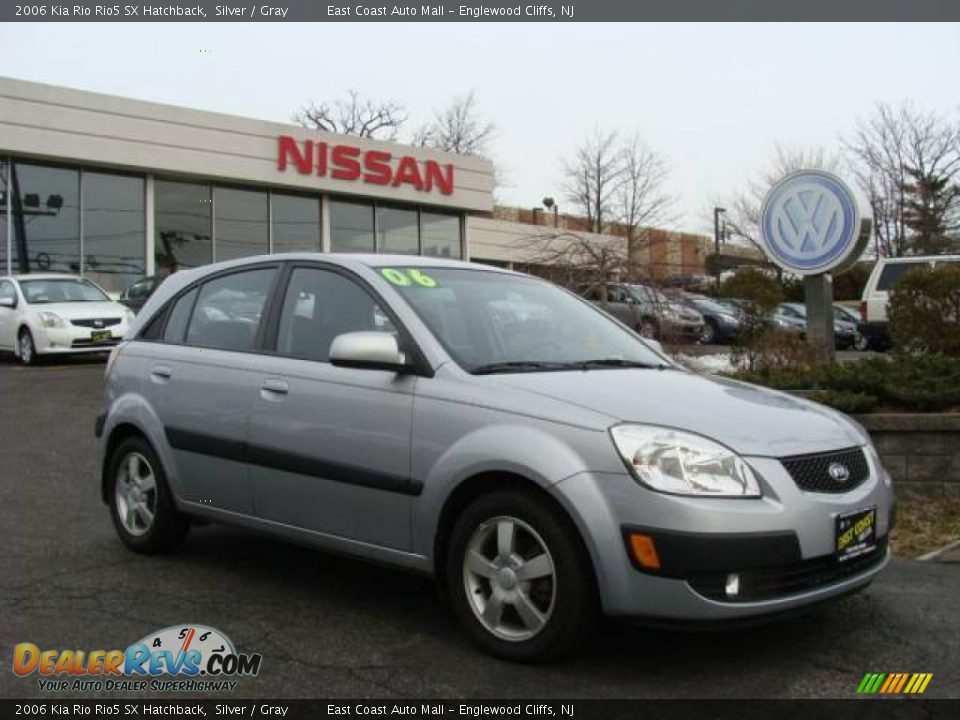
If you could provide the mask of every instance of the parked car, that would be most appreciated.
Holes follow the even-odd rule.
[[[868,337],[864,331],[863,323],[859,312],[855,309],[839,303],[834,303],[834,315],[837,320],[853,324],[856,329],[852,348],[861,352],[870,349],[870,342]]]
[[[12,351],[23,364],[30,365],[42,355],[105,352],[118,343],[126,332],[133,317],[132,311],[109,298],[106,292],[90,280],[68,274],[29,274],[0,277],[0,350]]]
[[[715,343],[724,344],[732,342],[738,338],[741,328],[741,311],[707,296],[691,293],[685,293],[680,296],[681,301],[701,315],[704,322],[699,341],[705,344],[711,344]]]
[[[159,274],[146,277],[134,283],[125,289],[119,296],[118,301],[128,307],[136,313],[139,311],[167,275],[165,274]]]
[[[671,299],[655,288],[643,285],[610,282],[582,286],[579,293],[587,299],[645,337],[658,339],[696,341],[702,332],[704,321],[699,313]]]
[[[848,349],[854,346],[858,332],[857,326],[853,323],[841,318],[837,318],[835,314],[833,320],[835,344],[838,349]],[[781,315],[793,318],[804,323],[806,329],[807,318],[806,305],[802,303],[789,302],[778,305],[778,311]]]
[[[941,256],[915,256],[878,259],[864,287],[861,304],[861,319],[863,323],[863,330],[872,348],[883,349],[890,347],[891,343],[888,325],[887,307],[889,300],[889,293],[897,281],[910,270],[920,267],[933,267],[943,263],[960,263],[960,255],[943,255]]]
[[[888,561],[887,539],[894,515],[891,483],[865,430],[836,411],[800,398],[735,381],[689,373],[593,305],[542,280],[488,266],[412,256],[291,254],[235,260],[176,273],[163,283],[136,318],[129,340],[115,349],[107,366],[103,413],[96,420],[102,468],[100,488],[119,538],[133,551],[151,554],[176,547],[195,518],[234,523],[293,541],[436,575],[465,631],[485,650],[517,661],[558,656],[589,635],[597,615],[685,622],[760,619],[813,606],[864,588]]]

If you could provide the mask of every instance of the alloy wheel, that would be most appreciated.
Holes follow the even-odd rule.
[[[28,365],[32,363],[34,358],[34,348],[32,338],[28,332],[22,332],[20,336],[19,347],[20,360],[25,364]]]
[[[473,533],[466,547],[463,562],[463,579],[468,602],[476,618],[487,631],[501,639],[518,642],[528,640],[536,635],[547,625],[556,604],[556,572],[554,560],[546,544],[541,537],[530,525],[515,517],[499,516],[480,524]]]
[[[117,471],[115,487],[117,516],[126,531],[134,536],[143,536],[152,528],[157,509],[157,486],[153,470],[146,458],[138,452],[130,452],[121,462]]]

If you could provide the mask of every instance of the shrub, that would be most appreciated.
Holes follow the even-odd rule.
[[[747,343],[759,336],[766,330],[771,316],[779,303],[783,301],[783,291],[778,281],[756,269],[746,269],[738,272],[723,282],[720,288],[720,296],[741,299],[743,312],[740,336],[742,342]]]
[[[924,352],[960,356],[960,265],[953,263],[944,263],[932,268],[918,268],[906,273],[895,285],[891,293],[888,312],[890,334],[896,346],[908,352]]]
[[[804,370],[826,361],[823,350],[809,344],[800,334],[767,325],[763,330],[745,338],[740,344],[732,349],[731,358],[735,365],[751,371]]]
[[[733,377],[750,382],[789,391],[806,390],[811,398],[845,412],[865,412],[873,410],[924,412],[960,411],[960,358],[946,356],[898,354],[892,357],[871,358],[843,364],[821,364],[798,368],[767,367],[737,372]]]

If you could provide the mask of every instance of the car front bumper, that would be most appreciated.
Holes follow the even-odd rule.
[[[850,492],[835,495],[800,491],[777,458],[746,458],[763,479],[764,497],[755,499],[727,499],[672,496],[644,489],[627,473],[580,473],[553,486],[562,501],[575,517],[593,560],[604,609],[607,615],[684,622],[717,622],[758,618],[789,612],[855,591],[865,586],[888,562],[887,536],[892,525],[894,506],[892,490],[885,480],[885,471],[870,458],[870,477]],[[836,516],[876,506],[876,550],[842,562],[835,558]],[[627,535],[638,530],[650,535],[659,547],[663,567],[658,571],[641,570],[630,555]],[[738,574],[742,589],[736,597],[726,597],[723,583],[732,572]]]
[[[92,341],[92,328],[79,327],[68,324],[63,327],[45,328],[47,327],[31,328],[36,352],[43,355],[54,354],[67,354],[101,352],[108,352],[111,348],[120,343],[128,328],[126,321],[108,328],[102,328],[103,332],[110,331],[111,335],[109,340]]]

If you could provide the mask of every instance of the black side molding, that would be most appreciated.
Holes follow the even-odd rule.
[[[312,457],[268,447],[170,427],[165,427],[165,433],[168,441],[174,449],[232,460],[293,473],[312,476],[327,480],[418,497],[422,491],[422,483],[412,478],[372,471],[344,464],[328,462]]]
[[[99,438],[102,436],[105,424],[106,416],[105,412],[101,412],[97,417],[95,423],[95,437]]]

